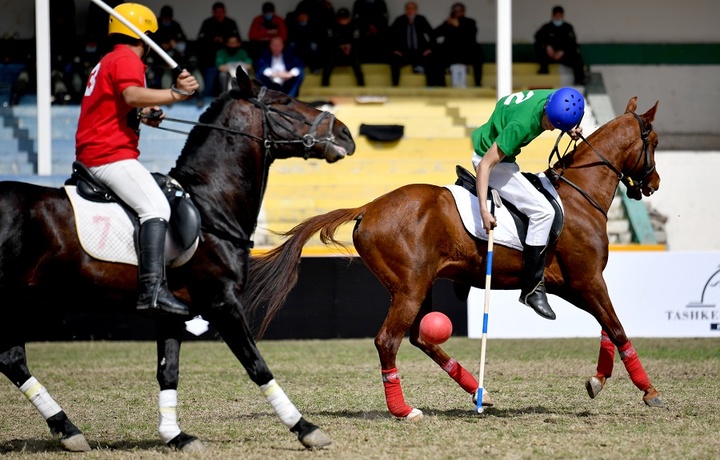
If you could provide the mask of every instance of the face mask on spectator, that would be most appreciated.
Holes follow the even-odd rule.
[[[552,23],[557,27],[559,27],[563,25],[564,21],[562,20],[553,20]]]

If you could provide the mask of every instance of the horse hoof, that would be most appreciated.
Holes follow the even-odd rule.
[[[167,443],[167,445],[174,448],[179,451],[184,452],[201,452],[205,450],[205,446],[197,438],[186,433],[182,432],[177,436]]]
[[[322,430],[317,428],[298,439],[306,448],[311,449],[320,449],[329,446],[332,442],[331,438]]]
[[[485,389],[483,393],[482,403],[482,407],[491,407],[495,405],[494,401],[490,395]],[[472,400],[473,404],[476,405],[477,403],[477,392],[478,394],[477,390],[473,395]]]
[[[666,408],[666,406],[662,400],[661,400],[659,392],[653,387],[650,387],[645,393],[643,400],[646,405],[650,407],[661,408]]]
[[[659,408],[666,408],[666,406],[660,397],[653,397],[655,398],[644,399],[646,398],[643,399],[646,405],[650,407]]]
[[[77,434],[69,437],[60,439],[61,444],[64,449],[71,452],[86,452],[91,451],[91,448],[87,442],[83,434]]]
[[[179,450],[184,453],[191,453],[204,452],[206,449],[204,445],[199,439],[195,439],[186,444],[181,448]]]
[[[401,419],[410,422],[418,422],[422,420],[424,416],[423,412],[417,408],[413,408],[409,414],[404,417],[398,417]]]
[[[599,379],[597,377],[593,376],[586,381],[585,386],[587,391],[590,398],[593,399],[598,395],[603,388],[603,382]]]

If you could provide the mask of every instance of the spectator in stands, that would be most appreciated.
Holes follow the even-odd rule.
[[[315,29],[324,36],[327,36],[328,30],[332,27],[335,22],[335,11],[330,1],[326,0],[301,0],[295,8],[295,15],[299,12],[306,12],[309,16],[309,20],[308,24],[311,28]]]
[[[256,69],[256,77],[262,84],[268,88],[281,91],[290,96],[297,97],[299,93],[300,86],[304,78],[304,64],[295,54],[292,50],[285,48],[284,42],[280,36],[271,38],[269,45],[269,49],[265,50],[257,62]]]
[[[198,82],[199,88],[196,93],[198,107],[203,105],[202,94],[204,87],[204,79],[197,65],[197,57],[189,54],[187,47],[187,38],[180,24],[174,20],[174,11],[170,5],[166,5],[161,8],[159,16],[158,31],[154,34],[155,40],[181,67],[188,69]],[[154,75],[148,81],[149,86],[160,88],[170,88],[175,78],[166,63],[156,53],[152,52],[146,60]]]
[[[67,78],[69,93],[72,96],[70,102],[74,104],[80,104],[85,91],[88,78],[91,71],[99,61],[102,56],[99,51],[97,43],[91,39],[87,39],[80,50],[74,56],[73,61],[69,69],[69,74]]]
[[[216,55],[216,65],[218,69],[218,79],[221,92],[230,89],[230,83],[232,78],[236,76],[236,72],[239,68],[243,71],[252,76],[252,60],[247,52],[241,48],[242,42],[238,35],[232,35],[227,40],[224,48],[219,50]]]
[[[214,97],[221,91],[218,84],[216,88],[217,68],[215,64],[216,53],[224,46],[228,38],[233,35],[240,36],[240,31],[235,21],[226,15],[226,9],[224,3],[220,2],[215,2],[212,7],[213,15],[204,20],[198,33],[196,53],[198,57],[198,65],[204,77],[205,87],[205,95],[209,97]]]
[[[328,39],[328,53],[322,76],[322,86],[328,86],[333,69],[337,66],[352,66],[356,81],[358,86],[364,86],[364,78],[357,49],[360,33],[353,20],[350,11],[346,8],[340,8],[337,13],[334,26],[330,29]]]
[[[564,20],[564,8],[556,5],[552,10],[552,20],[544,25],[535,33],[535,50],[540,68],[538,74],[548,74],[548,67],[550,63],[559,63],[572,68],[574,76],[574,84],[581,85],[586,82],[585,66],[576,37],[573,26]]]
[[[5,87],[9,88],[8,102],[3,101],[3,105],[18,105],[22,97],[34,89],[35,75],[34,69],[36,60],[34,54],[29,49],[26,54],[22,51],[20,46],[16,42],[14,38],[0,38],[0,88]]]
[[[278,36],[282,38],[285,43],[288,39],[288,35],[285,20],[275,13],[275,5],[271,2],[265,2],[262,6],[262,14],[255,17],[252,22],[249,32],[249,46],[248,51],[252,59],[256,60],[263,51],[268,48],[268,44],[271,38]]]
[[[405,4],[405,13],[396,18],[390,28],[390,43],[392,47],[392,52],[390,58],[392,81],[393,86],[398,86],[400,77],[400,68],[406,65],[411,65],[415,73],[425,73],[428,86],[435,86],[440,84],[439,82],[433,53],[434,41],[433,29],[425,17],[417,14],[417,2],[410,1]]]
[[[521,149],[545,131],[557,128],[569,134],[571,138],[577,139],[582,131],[582,127],[576,127],[582,118],[585,105],[583,96],[573,88],[562,88],[558,90],[538,90],[512,94],[499,99],[487,123],[474,130],[471,135],[474,152],[472,159],[477,175],[477,191],[483,227],[487,232],[496,225],[496,219],[487,209],[487,191],[490,186],[498,191],[502,199],[515,204],[522,213],[528,216],[529,222],[526,238],[523,242],[523,264],[521,274],[521,293],[520,302],[531,307],[541,316],[547,319],[555,319],[555,314],[548,303],[543,278],[547,253],[546,249],[554,217],[554,210],[547,200],[522,174],[516,162],[516,156],[521,153]]]
[[[85,38],[86,42],[93,42],[97,44],[98,51],[102,55],[110,51],[108,36],[107,32],[108,30],[109,14],[93,2],[88,2],[89,4],[87,12]],[[104,3],[113,8],[124,2],[122,0],[104,0]]]
[[[450,16],[439,26],[435,30],[435,37],[437,44],[437,55],[443,69],[447,69],[456,64],[472,65],[475,86],[481,86],[482,74],[482,65],[484,60],[482,48],[476,41],[477,28],[476,21],[465,16],[465,7],[463,3],[454,3],[451,8]]]
[[[52,61],[51,62],[51,95],[53,104],[65,104],[71,102],[72,96],[69,89],[71,78],[73,60],[77,39],[77,33],[75,19],[75,0],[54,0],[50,5],[50,36]]]
[[[97,179],[109,188],[138,214],[140,222],[138,260],[138,297],[136,309],[146,312],[162,312],[173,315],[188,316],[189,308],[168,290],[165,272],[164,248],[170,209],[167,199],[151,174],[138,160],[140,113],[148,114],[159,105],[165,105],[188,98],[199,86],[193,75],[184,70],[177,79],[172,89],[154,89],[146,87],[145,66],[142,60],[150,49],[138,35],[116,19],[111,18],[107,32],[115,46],[112,51],[104,56],[92,72],[81,105],[76,135],[76,150],[77,160],[91,170]],[[158,27],[157,20],[150,8],[134,3],[123,3],[114,10],[131,21],[143,33],[154,33]],[[157,126],[161,120],[144,118],[145,123]]]
[[[304,62],[311,72],[316,73],[322,69],[324,62],[325,43],[328,33],[320,28],[311,26],[310,14],[303,10],[290,13],[286,22],[288,30],[288,40],[285,44],[295,52],[298,57]]]
[[[387,6],[384,0],[354,0],[352,13],[353,19],[360,33],[358,45],[358,51],[361,62],[368,63],[374,63],[387,62],[387,36],[389,19],[388,16]]]

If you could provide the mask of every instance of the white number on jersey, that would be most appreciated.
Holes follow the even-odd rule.
[[[522,92],[517,92],[510,95],[505,99],[504,105],[509,105],[515,102],[515,104],[519,104],[529,99],[534,95],[534,91],[527,91],[527,94],[523,94]]]
[[[93,91],[95,87],[97,75],[100,69],[101,64],[99,62],[93,69],[90,74],[88,80],[86,88],[84,95],[89,96]]]

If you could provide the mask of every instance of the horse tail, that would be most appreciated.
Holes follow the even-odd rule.
[[[309,218],[282,235],[287,241],[263,255],[251,257],[246,288],[243,294],[243,303],[245,311],[250,317],[254,317],[260,308],[266,310],[255,335],[257,339],[261,338],[272,320],[283,305],[290,292],[297,282],[298,274],[298,267],[303,247],[313,235],[320,231],[320,241],[327,246],[333,245],[337,248],[346,250],[348,255],[352,255],[345,244],[335,239],[335,231],[342,225],[358,218],[365,211],[365,206],[352,209],[338,209],[325,214]]]

